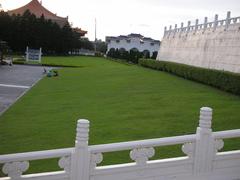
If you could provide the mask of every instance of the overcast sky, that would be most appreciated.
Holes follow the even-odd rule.
[[[105,40],[105,36],[112,36],[125,35],[131,33],[139,33],[147,37],[150,37],[158,40],[162,39],[164,26],[178,24],[179,27],[182,21],[186,25],[189,20],[193,22],[198,17],[202,23],[205,16],[206,16],[213,20],[215,14],[219,14],[219,19],[225,19],[227,11],[232,11],[232,17],[240,16],[240,0],[89,0],[85,1],[81,0],[41,0],[44,7],[60,16],[64,17],[69,16],[69,20],[75,28],[77,26],[88,31],[87,37],[91,40],[94,40],[94,19],[97,18],[97,38],[100,39]],[[0,0],[3,10],[9,10],[14,9],[24,5],[32,0]]]

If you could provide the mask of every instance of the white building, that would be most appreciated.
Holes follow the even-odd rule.
[[[122,35],[115,37],[111,36],[107,36],[106,38],[107,46],[107,53],[110,49],[114,48],[115,49],[130,51],[131,50],[137,50],[140,52],[148,53],[148,51],[151,57],[153,53],[154,52],[158,52],[158,51],[160,47],[160,41],[158,40],[153,40],[155,39],[145,37],[140,34],[133,34],[133,33],[126,36]]]

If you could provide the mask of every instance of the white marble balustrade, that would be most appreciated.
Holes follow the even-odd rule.
[[[21,153],[16,154],[0,155],[0,164],[3,164],[2,171],[7,177],[0,178],[0,180],[7,180],[11,179],[16,180],[20,179],[37,180],[127,180],[133,179],[156,180],[232,180],[240,179],[240,150],[223,152],[219,152],[224,146],[223,139],[235,138],[240,138],[240,129],[216,132],[212,132],[211,126],[212,122],[212,109],[204,106],[200,111],[200,116],[199,125],[197,129],[196,134],[144,140],[108,144],[94,145],[88,145],[89,133],[89,120],[79,120],[77,126],[77,131],[75,143],[75,147],[71,148],[44,151]],[[58,164],[62,171],[32,174],[24,174],[31,165],[31,160],[49,159],[52,158],[59,158]],[[182,151],[186,156],[174,158],[151,160],[156,153],[154,148],[163,146],[176,145],[178,144],[182,145]],[[134,161],[129,163],[103,166],[99,164],[104,161],[104,153],[120,151],[129,150],[129,161]],[[240,142],[238,139],[235,140]]]

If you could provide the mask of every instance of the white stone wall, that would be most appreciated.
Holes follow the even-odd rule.
[[[228,71],[238,73],[240,73],[240,18],[232,18],[228,26],[226,20],[221,21],[216,23],[214,22],[207,24],[196,27],[198,28],[196,30],[194,26],[189,26],[186,28],[175,29],[170,31],[166,31],[161,44],[161,47],[158,54],[157,60],[174,62],[196,66],[206,68]]]
[[[142,41],[144,43],[141,43],[141,40],[140,38],[127,38],[131,41],[129,42],[127,42],[127,39],[120,39],[118,43],[115,39],[114,41],[114,39],[109,42],[108,43],[107,53],[111,48],[118,49],[124,48],[126,51],[130,51],[133,47],[134,48],[138,49],[138,51],[143,52],[141,51],[147,50],[151,53],[150,54],[151,57],[154,51],[158,51],[160,47],[161,46],[157,43],[156,42],[152,45],[150,44],[154,41],[148,40]]]

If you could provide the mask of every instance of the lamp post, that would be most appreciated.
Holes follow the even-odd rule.
[[[97,39],[96,30],[97,26],[96,21],[96,17],[95,20],[95,34],[94,47],[94,51],[96,56],[97,46]]]

